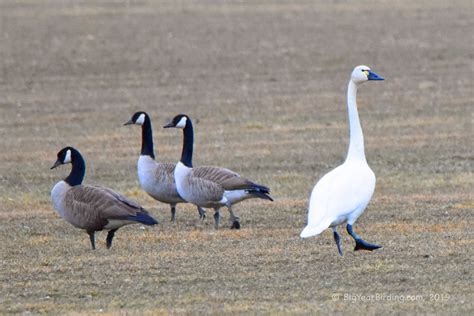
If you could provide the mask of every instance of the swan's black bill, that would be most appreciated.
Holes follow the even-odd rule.
[[[53,169],[57,167],[62,164],[61,161],[57,160],[54,164],[50,169]]]
[[[369,72],[368,76],[368,80],[383,80],[385,79],[374,72],[370,70],[367,72]]]
[[[131,120],[127,121],[125,124],[124,122],[124,126],[129,125],[130,125],[134,124],[133,120]]]
[[[169,123],[163,126],[163,128],[171,128],[175,127],[175,124],[172,122]]]

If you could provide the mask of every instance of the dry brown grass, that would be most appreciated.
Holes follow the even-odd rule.
[[[280,1],[224,3],[215,1],[105,2],[0,1],[0,237],[0,313],[89,314],[290,314],[329,313],[388,314],[410,313],[473,314],[472,258],[474,237],[470,228],[474,210],[472,163],[472,4],[468,1],[304,1],[286,4]],[[139,108],[152,114],[158,160],[175,161],[179,158],[181,134],[159,128],[178,112],[188,113],[196,123],[195,164],[223,165],[271,187],[275,202],[247,201],[235,207],[244,227],[239,231],[213,230],[211,216],[201,225],[194,206],[179,205],[177,226],[169,224],[169,207],[157,203],[140,190],[135,176],[141,131],[136,127],[121,126]],[[355,228],[368,240],[382,244],[385,248],[371,253],[352,252],[353,241],[343,232],[344,257],[338,256],[330,231],[308,241],[297,238],[304,225],[308,194],[318,178],[343,160],[347,144],[345,101],[346,80],[353,66],[365,62],[388,80],[363,86],[358,96],[369,161],[379,180],[373,200]],[[105,233],[98,234],[98,251],[90,251],[87,235],[73,228],[51,209],[49,190],[70,169],[49,170],[58,150],[69,143],[82,151],[88,163],[86,183],[98,183],[114,188],[139,201],[162,221],[156,228],[132,226],[119,230],[112,250],[105,250]],[[413,302],[344,300],[344,295],[422,295],[424,299]],[[433,294],[446,295],[437,301]]]

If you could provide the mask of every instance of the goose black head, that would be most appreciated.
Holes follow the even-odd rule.
[[[64,164],[71,163],[73,158],[73,152],[77,151],[72,147],[68,146],[59,151],[57,154],[57,159],[53,166],[50,168],[52,169]]]
[[[134,124],[138,125],[142,125],[144,124],[146,119],[149,119],[149,117],[147,113],[142,111],[139,111],[135,113],[130,120],[123,124],[126,125],[130,125]]]
[[[355,67],[351,75],[351,79],[354,83],[358,84],[369,80],[384,80],[384,78],[378,75],[374,72],[368,67],[364,65],[360,65],[360,66]]]
[[[180,115],[175,116],[170,123],[169,123],[162,127],[164,128],[175,128],[184,129],[190,120],[188,116],[183,114],[178,114]]]

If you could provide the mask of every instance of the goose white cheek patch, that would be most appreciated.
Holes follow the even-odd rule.
[[[70,163],[71,161],[71,151],[69,150],[67,150],[63,163]]]
[[[186,125],[187,119],[186,117],[182,117],[178,123],[176,124],[176,128],[179,128],[184,129]]]
[[[140,114],[140,115],[136,121],[135,124],[139,125],[143,125],[145,119],[145,115],[144,114]]]

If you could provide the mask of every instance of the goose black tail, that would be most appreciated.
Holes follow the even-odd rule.
[[[267,192],[256,189],[251,189],[246,191],[253,196],[263,199],[273,201],[272,197],[270,196],[268,190]]]
[[[252,189],[257,190],[263,193],[268,194],[270,193],[270,189],[266,186],[257,184],[253,184]]]
[[[130,220],[136,221],[145,225],[155,225],[159,222],[152,217],[145,211],[141,211],[135,216],[128,216],[127,219]]]

